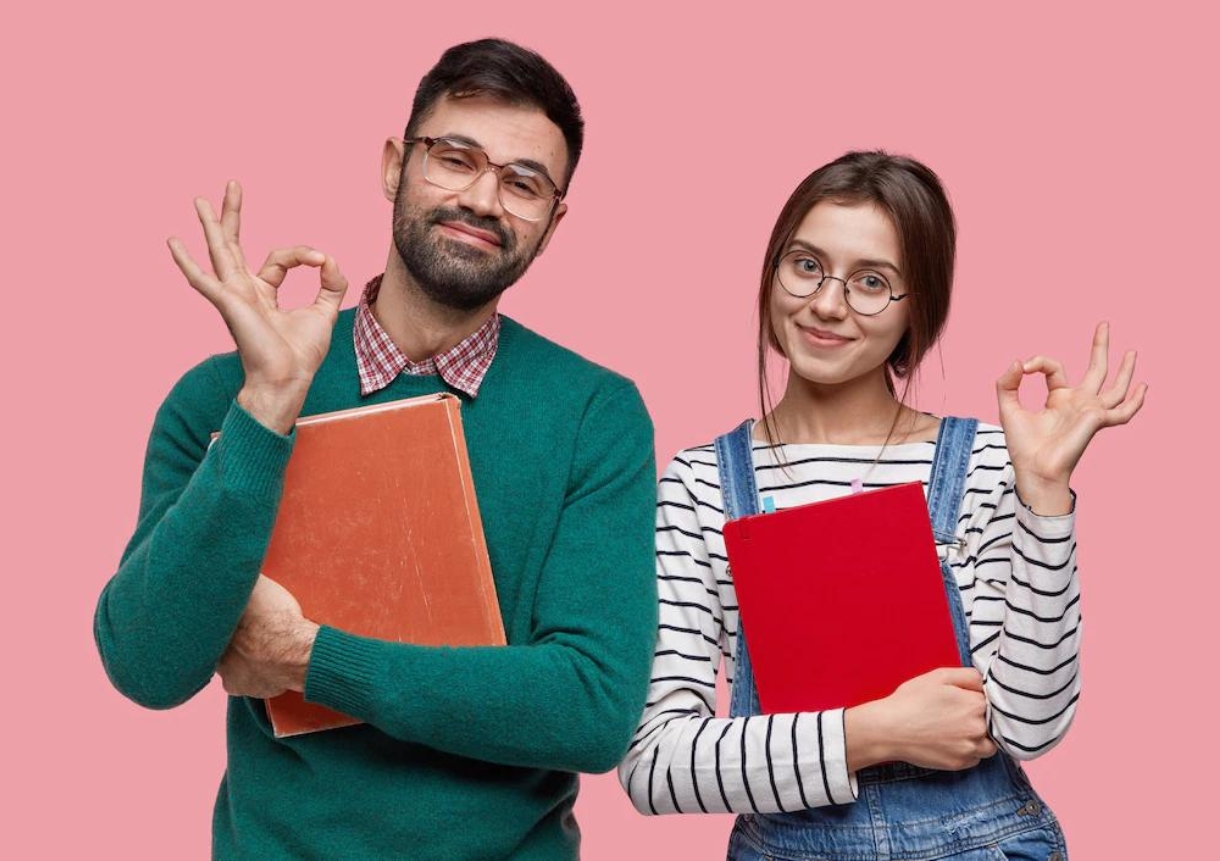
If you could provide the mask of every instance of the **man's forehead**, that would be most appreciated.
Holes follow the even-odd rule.
[[[492,161],[501,164],[517,162],[542,166],[555,181],[561,182],[566,169],[567,147],[561,130],[537,106],[512,104],[485,96],[454,98],[446,96],[440,99],[418,128],[418,135],[433,137],[451,137],[484,149]]]

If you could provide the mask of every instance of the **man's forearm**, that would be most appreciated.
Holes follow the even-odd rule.
[[[393,736],[455,754],[503,764],[597,773],[614,767],[625,751],[641,711],[651,657],[651,639],[636,637],[633,646],[595,661],[583,644],[557,638],[534,645],[450,648],[418,646],[365,639],[322,627],[315,642],[305,689],[306,698],[363,719]],[[642,612],[643,620],[652,620],[650,607]]]
[[[236,407],[226,418],[220,439],[192,472],[178,439],[153,437],[147,470],[176,473],[181,483],[146,479],[146,490],[156,498],[146,500],[140,526],[119,568],[101,596],[95,618],[95,635],[106,670],[120,692],[148,707],[166,708],[183,702],[207,684],[237,624],[258,575],[272,527],[291,442],[268,431]]]

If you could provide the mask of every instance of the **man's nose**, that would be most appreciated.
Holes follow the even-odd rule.
[[[489,168],[482,173],[472,184],[469,188],[460,193],[458,201],[461,206],[477,215],[489,217],[501,217],[504,213],[499,196],[499,177],[495,170]]]

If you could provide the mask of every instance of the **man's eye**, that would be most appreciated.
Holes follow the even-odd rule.
[[[436,157],[438,162],[447,169],[458,171],[470,171],[474,170],[474,164],[472,160],[467,157],[454,153],[443,153]]]
[[[517,178],[505,180],[505,186],[514,193],[524,197],[537,197],[542,195],[536,183],[525,179]]]

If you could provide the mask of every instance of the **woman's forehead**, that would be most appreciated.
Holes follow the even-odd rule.
[[[896,267],[901,267],[901,245],[897,230],[890,216],[879,206],[871,202],[845,203],[823,200],[814,205],[799,223],[789,242],[789,247],[803,247],[820,252],[838,261],[849,262],[864,260],[888,261]]]

